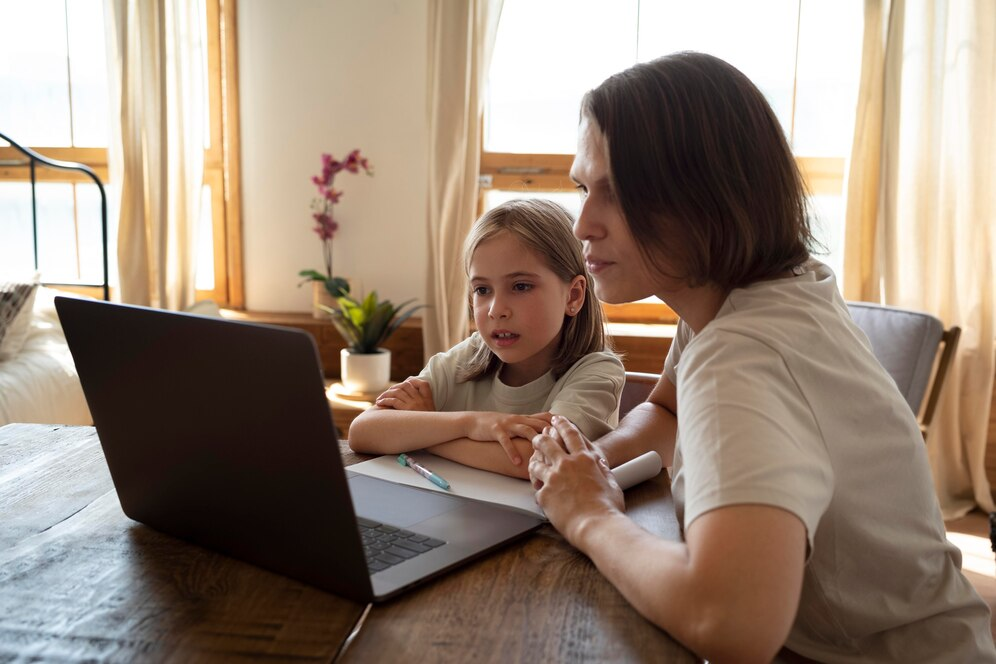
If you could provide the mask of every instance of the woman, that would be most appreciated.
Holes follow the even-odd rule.
[[[808,256],[811,239],[802,180],[776,118],[760,92],[743,74],[717,57],[680,52],[618,73],[587,94],[582,104],[578,151],[571,174],[586,198],[576,227],[599,298],[616,304],[656,294],[682,318],[661,377],[648,401],[625,418],[617,430],[591,443],[569,421],[558,417],[535,439],[529,470],[541,506],[560,533],[586,554],[640,612],[709,661],[996,661],[987,608],[960,572],[960,552],[946,541],[922,439],[914,416],[849,317],[831,271]],[[656,449],[672,469],[672,490],[684,542],[665,542],[640,529],[625,515],[622,495],[607,469],[647,449]]]

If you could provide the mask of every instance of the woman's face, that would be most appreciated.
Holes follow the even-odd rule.
[[[583,243],[587,266],[594,280],[594,292],[600,300],[615,304],[635,301],[657,293],[660,278],[647,264],[627,224],[610,183],[608,155],[604,135],[595,121],[583,117],[579,127],[578,149],[571,170],[571,177],[582,192],[583,200],[581,211],[574,227],[574,233]]]

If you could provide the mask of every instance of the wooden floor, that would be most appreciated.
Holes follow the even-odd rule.
[[[962,518],[946,522],[948,539],[963,551],[963,572],[996,615],[996,561],[989,536],[989,528],[988,515],[979,511],[975,511]],[[996,637],[996,620],[992,623],[994,639]]]

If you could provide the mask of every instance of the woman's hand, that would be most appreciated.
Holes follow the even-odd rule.
[[[541,432],[550,423],[551,413],[541,413],[530,415],[517,415],[495,412],[480,412],[474,414],[471,425],[467,433],[468,438],[479,441],[495,441],[499,443],[512,463],[517,466],[523,463],[522,456],[513,443],[513,438],[522,438],[528,441]]]
[[[424,411],[435,411],[431,386],[428,381],[414,377],[410,377],[404,381],[388,389],[376,398],[375,405],[382,408],[389,408],[397,410]]]
[[[625,510],[623,494],[605,461],[593,446],[569,420],[559,416],[553,416],[550,426],[532,439],[534,452],[529,464],[530,479],[537,492],[537,500],[550,521],[574,546],[581,548],[580,541],[586,525],[601,517],[617,514]]]

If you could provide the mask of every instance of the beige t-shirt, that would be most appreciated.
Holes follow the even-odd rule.
[[[794,514],[806,525],[809,548],[799,609],[785,647],[820,662],[995,662],[989,609],[960,572],[961,552],[947,541],[925,449],[915,417],[891,379],[872,354],[866,336],[852,323],[829,267],[813,262],[801,276],[755,284],[732,292],[713,321],[696,335],[682,322],[665,364],[666,375],[677,387],[678,433],[673,470],[673,493],[680,524],[686,529],[699,515],[724,506],[749,503],[777,506]]]
[[[430,382],[436,411],[489,411],[522,414],[549,412],[569,418],[589,439],[594,439],[614,429],[618,422],[619,402],[625,378],[625,369],[616,355],[607,351],[591,353],[581,358],[557,380],[548,372],[525,386],[513,387],[504,384],[497,375],[488,376],[476,381],[457,383],[455,378],[458,367],[472,355],[477,344],[483,343],[478,334],[474,334],[448,351],[433,356],[418,377]]]

